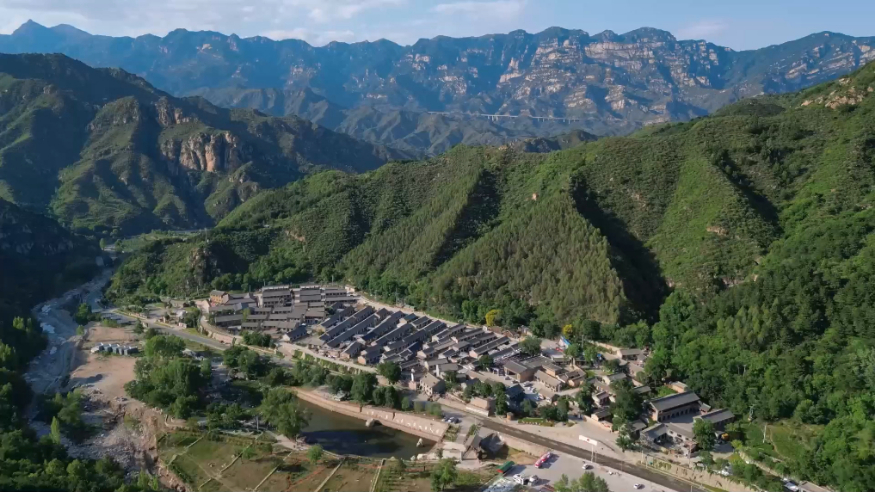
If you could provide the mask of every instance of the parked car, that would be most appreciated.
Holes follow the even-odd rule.
[[[635,483],[637,484],[634,484],[634,488],[638,490],[643,489],[644,487],[644,485],[639,483]]]

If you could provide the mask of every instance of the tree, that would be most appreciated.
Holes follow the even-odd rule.
[[[431,484],[433,492],[439,492],[455,484],[458,477],[458,473],[455,461],[451,459],[441,459],[437,466],[433,469],[431,476]]]
[[[88,323],[91,319],[92,312],[90,306],[86,303],[81,303],[78,307],[74,315],[74,319],[78,324],[83,325]]]
[[[584,384],[576,394],[575,399],[581,413],[588,415],[592,413],[594,405],[592,398],[593,388],[590,384]]]
[[[407,466],[403,459],[396,457],[395,457],[393,461],[393,466],[397,474],[402,475],[403,475],[407,468]]]
[[[433,416],[438,417],[442,417],[443,414],[441,405],[437,403],[433,403],[428,406],[428,413]]]
[[[401,405],[402,410],[407,411],[411,410],[412,406],[412,404],[410,398],[405,396],[402,400]]]
[[[597,341],[601,339],[601,323],[593,320],[582,320],[580,324],[579,336],[582,341]]]
[[[159,357],[176,357],[180,356],[185,347],[184,341],[180,338],[174,336],[158,335],[147,340],[145,347],[145,355],[150,358]]]
[[[286,390],[279,388],[275,388],[268,391],[263,400],[259,408],[259,413],[264,419],[268,423],[275,426],[279,433],[289,438],[295,438],[300,433],[301,429],[307,425],[309,418],[306,412],[298,406],[297,399],[294,394]]]
[[[562,331],[562,335],[565,339],[570,341],[574,339],[574,328],[572,324],[567,324],[563,326]]]
[[[568,421],[569,407],[568,398],[563,395],[557,403],[557,414],[555,420],[562,421]]]
[[[713,422],[703,419],[696,419],[693,426],[693,431],[698,445],[701,450],[709,452],[713,450],[716,443],[715,428]]]
[[[205,381],[210,381],[212,374],[212,366],[211,362],[209,358],[204,358],[200,363],[200,368],[201,375]]]
[[[523,402],[521,409],[523,414],[528,417],[532,415],[535,408],[535,406],[532,402],[531,400],[527,399]]]
[[[484,354],[479,357],[477,364],[479,369],[483,371],[489,370],[493,363],[493,360],[488,354]]]
[[[196,328],[198,327],[201,314],[200,310],[197,308],[191,307],[193,308],[187,308],[183,317],[183,322],[187,328]]]
[[[144,326],[140,320],[138,320],[133,330],[134,333],[138,335],[143,334],[145,330]]]
[[[353,378],[353,382],[350,393],[351,398],[360,404],[360,407],[364,405],[372,400],[373,392],[378,384],[376,376],[372,373],[360,373]]]
[[[628,380],[622,380],[612,384],[615,402],[611,407],[613,422],[615,430],[620,429],[625,424],[630,423],[638,419],[643,407],[643,400],[641,396],[633,391],[634,387]]]
[[[81,336],[82,336],[85,334],[85,330],[84,326],[80,325],[78,325],[76,331],[76,335]]]
[[[598,350],[596,346],[592,344],[587,344],[583,350],[583,356],[585,360],[594,365],[595,365],[596,361],[598,357]]]
[[[573,343],[567,347],[565,351],[565,358],[570,360],[572,364],[575,364],[577,358],[579,358],[582,352],[580,345],[576,344],[577,343]]]
[[[388,380],[390,384],[394,384],[400,380],[401,376],[401,369],[399,365],[394,362],[389,361],[381,363],[377,366],[378,373],[384,377]]]
[[[621,365],[619,359],[609,359],[604,362],[604,367],[606,371],[612,372],[619,372]]]
[[[506,415],[509,409],[508,407],[507,394],[503,391],[496,396],[496,415]]]
[[[596,476],[591,472],[586,472],[579,479],[570,480],[564,473],[559,480],[554,483],[554,487],[557,492],[610,492],[607,483],[602,479]]]
[[[316,465],[320,461],[324,454],[324,451],[321,445],[318,444],[311,446],[307,452],[308,459],[312,465]]]
[[[486,313],[485,318],[487,326],[492,327],[499,326],[502,321],[502,311],[498,309],[493,309]]]
[[[57,444],[61,444],[61,435],[60,422],[57,417],[53,417],[51,423],[50,427],[51,431],[50,433],[52,441]]]
[[[542,339],[535,337],[531,336],[524,339],[520,342],[519,347],[520,352],[526,355],[533,356],[540,355],[541,351],[541,347]]]
[[[630,422],[625,422],[620,426],[616,443],[621,449],[626,450],[632,449],[635,445],[635,440],[632,434]]]
[[[474,387],[472,384],[468,384],[465,388],[463,392],[463,398],[465,401],[469,401],[473,398],[474,394]]]

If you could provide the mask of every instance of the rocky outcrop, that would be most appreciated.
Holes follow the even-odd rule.
[[[240,138],[229,132],[219,133],[198,133],[187,137],[181,140],[169,139],[160,144],[160,151],[162,156],[170,165],[171,173],[178,174],[180,168],[195,171],[232,173],[240,167],[246,161],[245,157],[247,153],[242,144]]]

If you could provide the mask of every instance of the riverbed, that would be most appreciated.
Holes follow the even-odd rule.
[[[339,454],[346,454],[378,458],[387,458],[396,457],[408,459],[417,454],[428,452],[436,442],[424,439],[421,447],[416,446],[419,437],[397,430],[379,425],[369,428],[365,426],[365,421],[327,410],[303,400],[299,400],[300,405],[309,412],[311,416],[309,425],[301,432],[307,439],[312,439],[311,444],[319,444],[326,450]]]

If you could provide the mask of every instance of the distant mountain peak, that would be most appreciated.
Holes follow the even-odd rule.
[[[29,19],[15,30],[12,34],[17,36],[34,34],[35,33],[41,33],[49,30],[48,28],[30,19]]]

